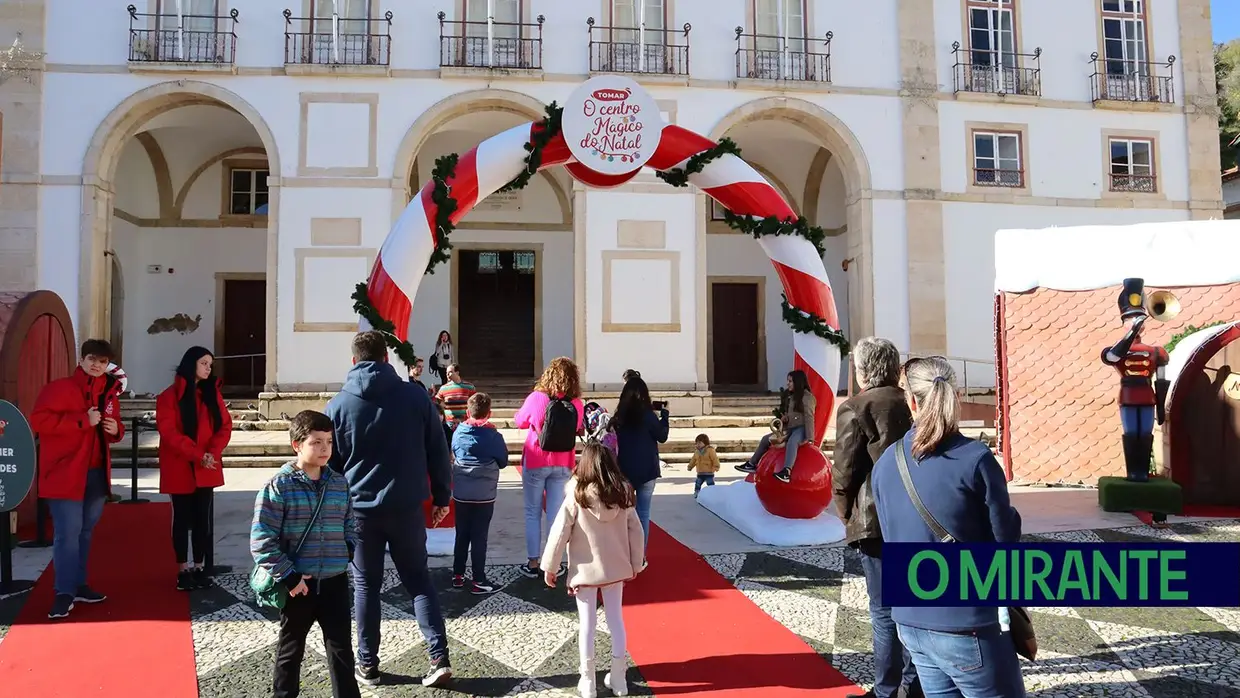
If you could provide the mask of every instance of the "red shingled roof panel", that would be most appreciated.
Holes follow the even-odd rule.
[[[1061,291],[1039,288],[1027,293],[1004,293],[1004,316],[1001,321],[1006,356],[1002,360],[1007,372],[1003,407],[1008,410],[1009,426],[1004,441],[1007,461],[1014,480],[1033,482],[1095,483],[1099,477],[1124,474],[1117,403],[1118,375],[1100,361],[1101,350],[1119,340],[1124,331],[1117,308],[1119,285],[1091,291]],[[1169,287],[1182,303],[1181,314],[1168,323],[1147,320],[1142,340],[1161,345],[1190,324],[1198,327],[1218,321],[1240,319],[1240,283],[1217,286]],[[1146,287],[1147,298],[1158,287]]]

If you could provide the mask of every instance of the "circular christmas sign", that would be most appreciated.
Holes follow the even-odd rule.
[[[656,101],[633,80],[620,76],[605,75],[592,78],[579,86],[569,98],[563,110],[562,131],[570,151],[582,165],[600,174],[621,175],[639,170],[653,155],[659,143],[664,125]]]

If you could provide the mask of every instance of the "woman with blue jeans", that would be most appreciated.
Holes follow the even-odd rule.
[[[884,542],[941,543],[915,504],[909,489],[914,491],[928,515],[957,541],[1015,543],[1021,536],[1021,517],[1010,501],[1004,471],[986,444],[964,437],[959,430],[960,407],[953,368],[943,357],[914,358],[904,366],[902,382],[914,420],[914,429],[887,449],[875,465],[872,477],[872,489]],[[925,696],[961,696],[967,698],[1022,698],[1026,695],[1012,638],[1004,633],[997,607],[895,607],[891,614],[901,641],[910,653]],[[904,484],[900,451],[911,485]]]
[[[774,472],[774,477],[784,482],[790,482],[792,470],[799,447],[807,440],[807,432],[814,430],[816,401],[809,389],[807,376],[804,371],[794,370],[787,375],[786,388],[781,401],[781,430],[778,435],[780,441],[775,445],[782,445],[785,449],[782,466]],[[772,438],[777,435],[773,433],[763,436],[756,451],[746,463],[736,466],[738,471],[750,473],[756,472],[762,459],[771,446]]]
[[[636,490],[636,510],[648,546],[651,506],[656,480],[661,476],[658,444],[667,442],[669,434],[669,414],[666,409],[654,410],[647,385],[639,374],[628,379],[621,393],[616,410],[610,424],[617,438],[618,458],[620,469]]]
[[[547,532],[563,502],[566,487],[575,464],[575,451],[549,452],[541,450],[539,435],[543,429],[552,399],[569,399],[576,412],[576,430],[579,435],[584,433],[584,404],[581,398],[579,371],[571,359],[559,357],[550,362],[532,392],[515,415],[515,427],[528,430],[522,454],[522,485],[524,501],[525,535],[528,562],[518,569],[526,577],[539,578],[544,575],[539,565],[542,554],[542,523],[545,515]]]

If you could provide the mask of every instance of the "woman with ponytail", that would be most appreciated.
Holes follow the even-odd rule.
[[[960,409],[955,372],[943,357],[914,358],[905,364],[901,380],[914,420],[913,429],[886,450],[874,467],[872,488],[884,542],[939,543],[1017,543],[1021,534],[1021,517],[1010,502],[1004,470],[986,444],[966,437],[959,432]],[[925,695],[964,695],[973,698],[1021,698],[1026,695],[1013,639],[1003,634],[998,607],[894,607],[891,612],[900,638],[912,657]]]
[[[205,347],[195,346],[186,351],[177,369],[173,384],[158,396],[156,408],[156,418],[159,435],[160,492],[171,496],[173,508],[172,541],[179,568],[176,588],[185,591],[212,586],[203,568],[210,532],[210,520],[213,489],[223,485],[222,452],[231,439],[232,420],[220,393],[218,379],[212,375],[214,357]],[[189,562],[189,547],[192,532],[193,562]]]

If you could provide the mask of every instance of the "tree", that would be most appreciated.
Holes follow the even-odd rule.
[[[1240,136],[1240,39],[1235,39],[1224,44],[1216,44],[1215,52],[1216,81],[1220,113],[1219,120],[1221,163],[1221,170],[1225,171],[1236,166],[1240,149],[1231,144]]]

